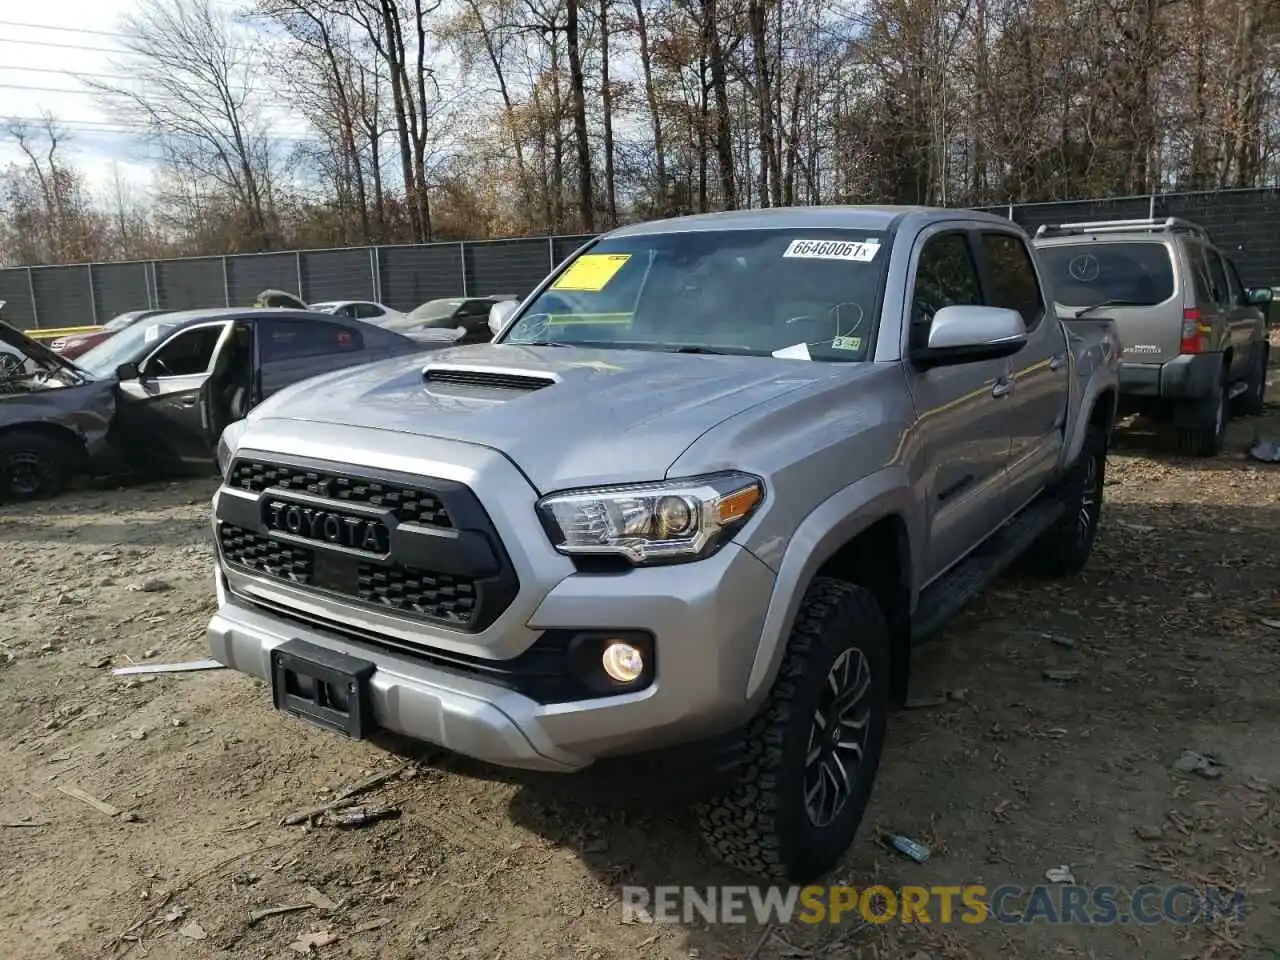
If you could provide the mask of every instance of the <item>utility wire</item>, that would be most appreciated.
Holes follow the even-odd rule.
[[[129,39],[127,35],[121,33],[60,25],[52,25],[28,23],[0,20],[0,26],[56,32],[87,34],[109,37]]]
[[[181,99],[163,95],[138,94],[132,91],[111,89],[89,89],[57,88],[33,85],[12,84],[0,82],[0,89],[53,93],[75,96],[90,96],[115,97],[146,102],[173,103],[184,103]],[[262,97],[262,103],[267,106],[289,111],[296,110],[296,104],[285,100],[266,97]]]
[[[72,44],[57,43],[46,41],[26,40],[7,37],[0,37],[0,43],[6,43],[28,45],[42,47],[88,51],[113,55],[142,56],[141,52],[117,48],[116,49]]]
[[[155,135],[155,130],[147,127],[107,121],[79,120],[63,120],[55,119],[53,123],[55,129],[61,127],[70,128],[70,132],[76,132],[75,128],[82,128],[81,132],[95,134],[149,137]],[[314,145],[324,145],[325,141],[318,137],[297,137],[273,135],[264,138],[272,142]],[[46,122],[45,118],[0,115],[0,121],[36,124],[42,125]],[[3,142],[3,131],[0,129],[0,142]]]

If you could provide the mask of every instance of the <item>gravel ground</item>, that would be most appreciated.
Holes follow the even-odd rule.
[[[658,806],[587,799],[572,781],[510,783],[451,757],[409,763],[275,714],[266,687],[228,671],[113,679],[111,666],[203,657],[202,629],[212,607],[207,519],[211,482],[75,493],[34,507],[0,509],[0,845],[0,938],[10,958],[287,958],[306,952],[305,935],[322,934],[312,956],[352,958],[753,958],[1257,958],[1280,958],[1277,858],[1280,854],[1280,574],[1277,570],[1280,468],[1249,462],[1242,452],[1255,434],[1280,435],[1280,409],[1263,418],[1233,422],[1228,452],[1210,462],[1178,459],[1167,436],[1137,424],[1124,429],[1110,462],[1102,534],[1085,575],[1056,585],[1008,577],[969,607],[945,639],[917,657],[912,708],[897,712],[867,822],[832,883],[1033,885],[1064,864],[1082,885],[1218,884],[1249,891],[1245,922],[1135,925],[868,924],[760,926],[621,922],[620,885],[742,883],[703,854],[687,813]],[[398,807],[400,817],[357,829],[279,825],[286,813],[331,799],[345,786],[379,772],[393,774],[365,802]],[[876,841],[884,830],[906,833],[933,849],[926,864],[905,859]],[[1214,780],[1173,768],[1185,749],[1214,754],[1225,765]],[[71,794],[78,790],[110,806],[105,812]],[[255,920],[254,910],[300,907]],[[1054,681],[1045,670],[1079,671]]]

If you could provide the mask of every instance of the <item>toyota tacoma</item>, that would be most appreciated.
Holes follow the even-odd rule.
[[[269,682],[277,708],[355,738],[407,737],[502,766],[569,772],[627,755],[707,746],[727,780],[699,808],[710,847],[727,862],[761,877],[804,883],[828,871],[853,841],[882,753],[889,707],[905,696],[911,652],[1017,558],[1047,576],[1071,575],[1085,564],[1098,530],[1121,347],[1110,319],[1060,320],[1026,234],[1010,221],[975,212],[923,208],[819,207],[713,214],[623,227],[586,244],[523,301],[493,307],[494,341],[340,371],[283,390],[224,431],[217,452],[223,481],[214,499],[217,610],[206,631],[213,658]]]

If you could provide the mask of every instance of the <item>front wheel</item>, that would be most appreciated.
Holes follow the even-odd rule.
[[[883,748],[890,695],[890,646],[885,616],[874,596],[862,587],[821,577],[813,582],[802,603],[777,678],[761,710],[744,732],[746,761],[730,790],[698,809],[703,835],[714,853],[725,862],[761,879],[803,884],[819,878],[840,859],[854,839],[871,792]]]
[[[63,445],[50,438],[34,432],[17,431],[0,437],[0,501],[28,501],[51,497],[62,491],[66,485],[69,469],[67,454]]]

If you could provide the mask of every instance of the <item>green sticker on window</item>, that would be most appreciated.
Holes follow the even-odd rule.
[[[858,351],[862,349],[863,341],[861,336],[838,336],[833,339],[832,344],[833,349],[841,350]]]

